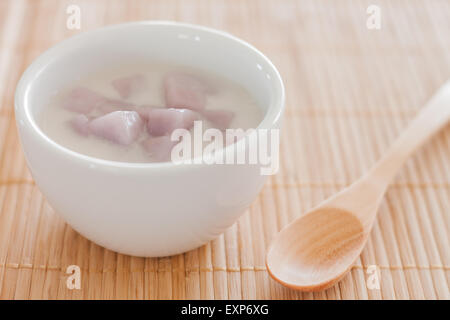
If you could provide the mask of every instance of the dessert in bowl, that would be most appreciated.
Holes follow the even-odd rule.
[[[284,105],[284,87],[278,71],[266,57],[250,45],[226,33],[204,27],[170,22],[136,22],[107,27],[78,35],[60,43],[37,58],[24,73],[17,87],[15,101],[16,120],[24,153],[33,178],[50,204],[76,230],[89,239],[111,250],[138,256],[163,256],[175,254],[195,248],[219,235],[239,217],[258,195],[268,175],[261,175],[261,164],[247,163],[235,165],[196,161],[195,156],[191,163],[173,163],[168,155],[168,138],[175,129],[194,130],[193,121],[203,121],[204,126],[221,130],[240,127],[267,130],[279,128]],[[235,143],[224,146],[220,151],[225,155],[245,146],[246,136]]]

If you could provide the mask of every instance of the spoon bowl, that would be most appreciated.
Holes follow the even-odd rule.
[[[306,291],[314,289],[325,289],[334,283],[333,279],[338,279],[343,276],[359,255],[364,245],[367,234],[360,220],[350,212],[338,208],[325,207],[310,212],[293,223],[276,237],[267,255],[267,266],[272,276],[285,285],[295,289],[301,288]]]

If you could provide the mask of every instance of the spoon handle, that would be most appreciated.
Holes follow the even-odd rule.
[[[449,81],[439,89],[419,114],[412,121],[406,129],[396,140],[391,146],[383,158],[372,168],[368,174],[371,178],[375,178],[380,181],[380,180],[387,185],[410,155],[432,136],[445,126],[450,119],[450,81]]]

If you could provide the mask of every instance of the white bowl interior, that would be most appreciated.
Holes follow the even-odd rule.
[[[278,72],[268,59],[250,45],[226,33],[202,27],[168,22],[139,22],[112,26],[79,35],[62,42],[44,53],[27,71],[24,77],[26,83],[34,83],[31,87],[27,86],[25,98],[25,107],[31,121],[35,123],[34,119],[55,93],[91,73],[129,61],[166,61],[210,71],[230,79],[246,88],[264,111],[265,117],[262,123],[267,122],[268,129],[281,112],[283,101],[283,86]]]

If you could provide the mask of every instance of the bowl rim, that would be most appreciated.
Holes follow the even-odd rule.
[[[161,169],[165,168],[182,167],[192,165],[183,163],[179,164],[170,161],[164,162],[144,162],[146,163],[118,161],[103,159],[91,156],[75,151],[60,144],[49,137],[40,129],[30,111],[30,103],[28,97],[29,93],[34,81],[42,71],[51,61],[53,56],[60,53],[68,42],[97,33],[141,25],[152,26],[169,26],[180,27],[205,32],[234,41],[238,43],[257,54],[272,70],[275,77],[275,81],[279,88],[279,97],[276,97],[275,102],[267,109],[263,118],[255,129],[272,129],[281,117],[285,106],[285,88],[280,73],[272,62],[260,51],[252,45],[245,41],[225,31],[200,25],[173,21],[161,20],[146,20],[140,21],[122,23],[110,25],[86,31],[70,37],[59,42],[48,49],[41,54],[26,68],[19,81],[16,88],[14,102],[15,113],[17,122],[21,121],[17,116],[21,108],[24,113],[24,118],[28,123],[34,134],[38,135],[41,140],[55,149],[60,152],[71,158],[97,165],[118,168],[154,168]],[[241,139],[235,143],[222,148],[220,152],[226,152],[226,150],[237,145],[242,144],[245,139]],[[194,163],[197,158],[193,157],[190,162]],[[245,137],[249,137],[246,132]]]

